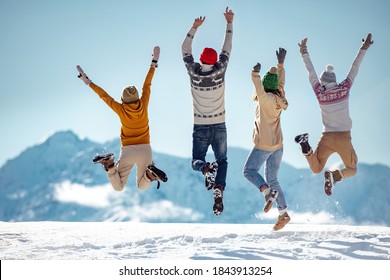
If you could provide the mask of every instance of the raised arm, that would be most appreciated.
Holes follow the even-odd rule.
[[[121,108],[121,104],[117,102],[106,92],[101,88],[92,82],[79,65],[77,65],[76,68],[79,73],[78,78],[79,78],[97,94],[98,94],[101,99],[115,112],[118,114],[120,112]]]
[[[317,83],[320,83],[319,79],[316,73],[313,65],[310,58],[309,54],[307,50],[307,38],[305,38],[300,41],[302,42],[298,43],[298,45],[300,47],[300,51],[307,70],[308,71],[309,81],[313,88]]]
[[[154,76],[155,70],[158,66],[158,62],[160,53],[160,48],[159,46],[155,46],[153,50],[152,57],[152,59],[150,67],[144,82],[142,90],[142,94],[141,98],[144,102],[147,106],[149,103],[151,91],[152,80]]]
[[[280,48],[278,49],[280,50],[276,51],[276,55],[278,62],[278,66],[277,70],[278,76],[278,88],[282,95],[283,97],[285,94],[284,90],[285,82],[285,74],[284,63],[287,52],[284,48]]]
[[[232,44],[233,26],[234,12],[226,7],[226,9],[224,15],[225,18],[227,23],[225,36],[224,41],[222,48],[222,52],[220,55],[220,60],[227,60],[229,59],[232,48]],[[227,59],[222,56],[223,55],[224,55],[228,58]]]
[[[190,62],[190,59],[193,63],[192,48],[192,43],[193,39],[198,27],[202,25],[205,19],[205,17],[200,17],[195,19],[191,28],[186,35],[186,36],[182,44],[182,55],[185,62]]]
[[[368,49],[374,42],[372,39],[372,35],[373,34],[369,33],[366,38],[367,39],[362,39],[362,44],[359,50],[357,55],[354,60],[350,69],[347,75],[347,78],[353,83],[358,73],[359,68]]]
[[[266,93],[263,86],[259,73],[261,69],[261,65],[262,64],[258,63],[253,67],[251,74],[252,81],[254,85],[255,89],[255,93],[254,98],[256,100],[260,100],[266,96]]]

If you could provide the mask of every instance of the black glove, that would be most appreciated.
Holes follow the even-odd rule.
[[[262,64],[258,63],[253,67],[253,72],[255,72],[259,73],[261,69],[261,65]]]
[[[286,56],[287,51],[283,48],[279,48],[279,52],[277,51],[276,50],[276,54],[278,61],[279,64],[283,64]]]

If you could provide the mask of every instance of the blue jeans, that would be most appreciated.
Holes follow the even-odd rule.
[[[255,148],[254,147],[248,156],[245,164],[243,172],[244,177],[250,181],[253,185],[260,189],[260,187],[264,185],[268,185],[272,189],[278,191],[278,196],[276,200],[277,206],[279,210],[285,209],[287,207],[284,195],[277,178],[277,176],[282,158],[283,152],[283,147],[275,151],[267,151]],[[261,167],[265,163],[264,173],[265,179],[260,175],[259,171]]]
[[[222,186],[224,190],[226,185],[227,165],[228,167],[227,158],[227,132],[225,123],[219,123],[221,124],[204,125],[200,125],[194,124],[193,131],[192,165],[193,170],[203,172],[203,169],[206,163],[206,156],[209,146],[211,145],[218,167],[216,179],[215,184]]]

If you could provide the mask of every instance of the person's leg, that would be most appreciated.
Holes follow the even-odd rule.
[[[192,152],[192,166],[193,170],[198,171],[203,173],[203,170],[206,164],[205,158],[207,153],[208,148],[211,143],[211,135],[209,126],[205,125],[196,125],[195,123],[193,130],[192,139],[193,137]]]
[[[141,190],[147,190],[150,185],[152,181],[147,175],[146,172],[148,165],[152,163],[152,150],[150,144],[141,144],[139,145],[135,145],[134,151],[134,155],[137,168],[136,179],[137,187]]]
[[[122,146],[121,149],[120,155],[116,165],[116,169],[115,167],[108,170],[108,177],[113,187],[116,191],[122,191],[124,188],[126,184],[131,171],[133,167],[135,162],[134,161],[131,152],[131,146]]]
[[[323,170],[328,159],[335,151],[334,142],[334,134],[332,133],[323,133],[315,151],[306,156],[307,161],[311,169],[315,174],[319,173]]]
[[[211,143],[212,147],[218,167],[215,183],[216,186],[222,186],[223,190],[225,189],[226,185],[226,180],[228,164],[227,159],[227,132],[225,123],[221,124],[217,124],[212,127],[212,141]]]
[[[345,167],[339,171],[340,175],[335,172],[333,175],[335,182],[340,181],[343,179],[355,176],[357,171],[357,165],[358,159],[355,151],[352,144],[351,138],[351,134],[348,130],[348,132],[344,132],[338,133],[336,141],[337,141],[337,152],[340,156],[342,160]]]
[[[244,166],[243,173],[244,177],[250,182],[257,188],[260,190],[261,186],[266,185],[268,185],[267,184],[263,177],[259,172],[259,171],[261,167],[269,156],[269,153],[259,149],[255,148],[253,148],[249,154],[247,158],[246,162]]]
[[[274,190],[278,191],[278,195],[276,199],[277,206],[279,210],[282,210],[287,208],[287,206],[282,188],[281,188],[277,178],[283,154],[283,148],[281,148],[271,153],[265,164],[265,179],[268,184],[272,190]]]

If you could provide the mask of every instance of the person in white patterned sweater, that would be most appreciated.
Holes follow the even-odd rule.
[[[313,151],[308,142],[308,132],[295,137],[295,141],[301,145],[302,151],[306,158],[313,173],[320,173],[323,169],[329,157],[335,152],[341,157],[344,165],[344,169],[326,170],[324,174],[325,179],[324,190],[327,195],[332,195],[334,185],[342,180],[356,175],[358,158],[352,144],[351,135],[352,121],[349,114],[349,104],[350,90],[358,73],[359,68],[368,49],[373,43],[370,32],[364,40],[345,79],[341,82],[337,83],[333,65],[327,65],[325,69],[318,78],[307,50],[307,38],[304,38],[299,44],[301,54],[309,75],[309,81],[313,89],[319,103],[322,117],[323,129],[322,135],[315,151]]]
[[[234,12],[227,7],[224,14],[227,23],[224,41],[219,58],[217,52],[211,48],[204,48],[200,56],[200,63],[194,61],[192,50],[192,45],[193,39],[198,28],[203,24],[205,17],[200,17],[195,19],[182,44],[182,54],[184,63],[190,78],[191,90],[193,102],[193,118],[194,122],[193,133],[192,164],[193,170],[202,172],[205,177],[205,183],[207,191],[213,189],[213,193],[214,201],[213,210],[216,216],[221,214],[223,210],[223,193],[226,187],[227,161],[227,135],[225,121],[225,75],[229,60],[232,47],[233,22]],[[206,162],[206,154],[210,145],[212,147],[216,161],[212,163]]]

